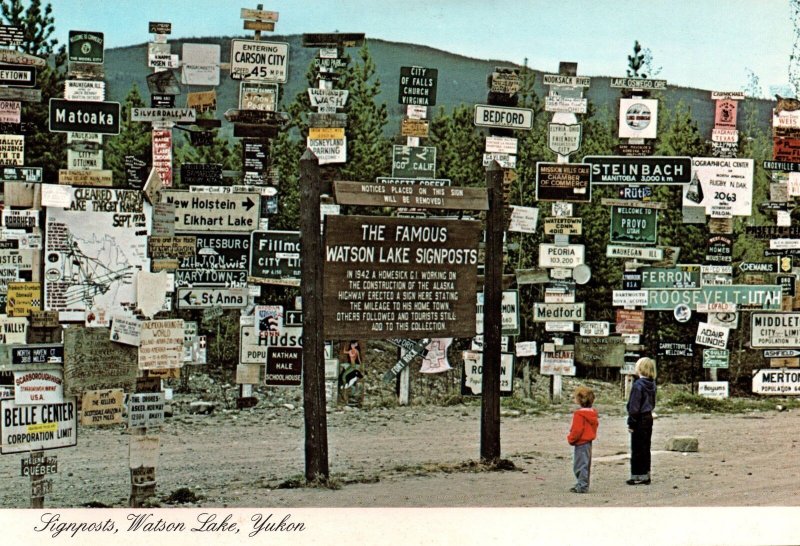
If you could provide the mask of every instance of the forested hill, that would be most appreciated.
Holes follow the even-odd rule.
[[[497,60],[479,60],[424,46],[368,38],[368,47],[375,63],[382,90],[382,98],[388,106],[391,119],[387,131],[391,134],[398,132],[399,120],[403,112],[397,101],[400,67],[413,65],[439,69],[437,104],[449,111],[460,104],[486,103],[487,77],[497,66],[514,67],[515,63]],[[105,66],[108,95],[107,100],[122,101],[134,82],[146,94],[146,75],[153,71],[147,67],[147,44],[143,44],[107,50]],[[306,73],[318,49],[301,47],[301,35],[282,36],[273,34],[266,40],[289,43],[290,60],[289,81],[280,89],[287,103],[307,88]],[[689,107],[702,135],[710,136],[714,112],[709,90],[671,86],[669,81],[665,97],[668,108],[682,100]],[[592,76],[591,86],[586,95],[597,108],[607,107],[611,113],[615,113],[621,90],[609,88],[609,78],[581,73],[580,59],[564,59],[577,62],[579,75]],[[218,117],[228,108],[236,107],[239,83],[231,80],[224,70],[221,75],[221,84],[218,88]],[[215,43],[221,45],[223,63],[229,59],[231,37],[215,37],[171,41],[172,53],[180,55],[183,43]],[[536,74],[535,89],[540,98],[548,92],[542,84],[541,71],[536,66],[536,54],[531,52],[529,64]],[[759,119],[769,128],[773,101],[758,100]],[[178,98],[177,105],[185,104],[185,92],[204,90],[198,87],[188,88],[184,86],[184,95]],[[611,76],[625,76],[626,59],[619,59],[620,72]],[[557,73],[558,66],[544,68],[544,73]],[[357,57],[358,49],[352,48],[347,51],[351,57]],[[717,91],[736,91],[736,89],[725,89]]]

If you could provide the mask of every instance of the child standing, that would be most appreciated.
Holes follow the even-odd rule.
[[[587,493],[589,487],[592,450],[592,442],[596,437],[599,420],[597,411],[592,407],[595,397],[594,393],[591,388],[583,386],[575,389],[573,401],[581,407],[573,413],[572,423],[567,439],[568,443],[574,447],[573,469],[577,482],[569,491],[576,493]]]

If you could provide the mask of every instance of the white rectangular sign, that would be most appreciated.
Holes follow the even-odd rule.
[[[206,44],[184,43],[182,50],[182,67],[181,80],[183,84],[193,85],[210,86],[214,87],[220,85],[220,64],[221,46],[218,44]]]
[[[762,313],[752,312],[751,317],[751,347],[756,348],[790,348],[800,346],[800,313]]]
[[[485,143],[485,152],[493,153],[517,154],[518,139],[509,137],[487,136]]]
[[[59,369],[48,370],[42,369],[22,371],[14,371],[15,404],[19,405],[54,404],[63,403],[63,372]]]
[[[159,425],[164,422],[165,392],[159,392],[157,393],[136,393],[130,394],[128,408],[128,424],[129,428],[148,427]]]
[[[311,149],[317,157],[319,164],[346,163],[347,142],[346,137],[339,139],[317,139],[307,138],[307,147]]]
[[[730,329],[726,327],[714,325],[704,322],[699,322],[695,343],[701,345],[722,349],[726,349]]]
[[[476,126],[530,130],[533,124],[533,110],[525,108],[518,108],[475,104],[474,122]]]
[[[249,40],[239,40],[233,39],[231,43],[231,77],[236,80],[260,81],[286,83],[288,74],[288,43],[283,43]]]
[[[683,206],[700,206],[705,208],[706,213],[713,217],[748,216],[752,215],[752,202],[754,167],[754,159],[724,158],[707,158],[697,157],[692,159],[692,172],[693,182],[686,185],[683,190]],[[692,187],[699,185],[699,190]]]
[[[585,249],[584,245],[575,244],[563,245],[558,245],[546,243],[539,244],[539,252],[538,263],[539,267],[573,268],[584,263]]]
[[[113,318],[110,330],[110,340],[119,343],[138,347],[140,344],[141,322],[136,318],[121,316],[115,316]]]
[[[612,290],[612,304],[615,306],[646,306],[648,299],[648,290]]]
[[[0,400],[0,454],[19,453],[73,446],[77,445],[77,409],[76,398],[72,397],[60,403],[20,406],[10,399]]]
[[[183,123],[193,122],[196,121],[196,112],[194,108],[157,108],[135,107],[131,109],[131,121],[143,122],[162,121],[169,121]]]
[[[537,341],[529,341],[525,342],[515,342],[515,353],[517,357],[521,357],[534,356],[537,354]]]
[[[12,135],[4,134],[0,136],[0,165],[5,165],[22,166],[24,163],[25,137],[22,135]]]
[[[605,321],[584,321],[579,324],[579,336],[588,337],[602,337],[609,336],[610,332],[610,323]]]
[[[561,375],[574,376],[576,372],[574,364],[574,351],[558,351],[554,352],[542,352],[540,362],[540,374],[545,375]]]
[[[511,207],[511,215],[509,225],[507,231],[513,232],[532,233],[536,232],[539,208],[532,207],[512,206]]]
[[[577,98],[565,97],[557,95],[549,95],[545,97],[545,111],[556,113],[576,113],[585,114],[587,111],[588,103],[588,99],[582,98]]]
[[[800,369],[772,369],[761,369],[753,371],[752,386],[752,392],[756,394],[773,395],[796,395],[800,394]]]
[[[657,261],[662,260],[664,252],[662,248],[652,248],[612,245],[607,245],[606,253],[606,257],[621,258],[631,258],[644,260]]]
[[[183,346],[184,338],[183,334],[184,326],[182,319],[164,319],[162,320],[149,320],[140,322],[140,340],[138,354],[138,366],[140,370],[161,369],[180,368],[183,364]]]
[[[534,302],[534,321],[539,322],[553,321],[566,322],[582,322],[585,316],[585,303],[546,303]],[[572,325],[570,325],[570,332],[572,329]]]
[[[243,193],[217,194],[193,193],[176,190],[165,190],[162,198],[167,204],[175,204],[175,231],[180,232],[214,231],[221,232],[250,232],[258,227],[260,193],[253,192]]]
[[[87,101],[99,102],[105,100],[105,82],[92,80],[65,80],[64,98],[68,100]]]
[[[726,381],[700,381],[698,384],[698,393],[699,395],[707,398],[724,399],[729,397],[729,383]]]
[[[342,108],[345,106],[349,94],[349,90],[335,89],[328,89],[308,88],[308,93],[312,108],[313,107],[321,107]]]

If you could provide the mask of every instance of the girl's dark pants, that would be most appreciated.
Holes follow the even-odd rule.
[[[649,475],[651,466],[651,441],[653,425],[652,413],[646,413],[638,416],[631,435],[631,477],[635,479],[649,479]]]

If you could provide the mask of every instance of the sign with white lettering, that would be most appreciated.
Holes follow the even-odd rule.
[[[70,62],[102,64],[104,56],[104,34],[100,32],[70,30],[68,40],[68,57]]]
[[[393,145],[393,152],[392,176],[403,178],[434,178],[436,165],[436,148],[428,146],[415,146]]]
[[[302,348],[296,347],[278,347],[272,346],[267,348],[266,372],[265,379],[265,385],[270,386],[297,386],[301,385],[302,371]]]
[[[51,98],[49,102],[49,131],[54,132],[69,132],[73,131],[119,135],[120,127],[120,103],[116,102],[94,101],[73,101],[56,98]]]
[[[10,399],[4,399],[0,401],[0,413],[2,417],[0,421],[0,453],[5,454],[45,450],[73,446],[77,445],[77,400],[73,397],[60,403],[20,406]]]
[[[684,304],[688,305],[694,311],[699,303],[722,302],[734,303],[739,308],[745,308],[769,310],[781,310],[782,288],[777,285],[721,285],[709,286],[705,285],[698,289],[649,289],[647,310],[673,310],[677,305]]]
[[[617,243],[655,244],[657,240],[657,209],[626,206],[611,206],[610,242]]]
[[[654,157],[636,156],[585,156],[582,161],[591,165],[592,175],[592,184],[646,184],[665,185],[684,184],[691,181],[692,171],[692,158],[679,156],[658,156]]]
[[[399,103],[405,105],[415,105],[434,106],[436,103],[436,98],[438,75],[438,69],[413,66],[411,67],[401,67],[400,72],[398,99]]]
[[[678,265],[673,268],[662,268],[652,267],[642,268],[641,273],[641,288],[647,289],[654,288],[695,288],[699,289],[701,285],[701,270],[699,265]]]
[[[536,167],[536,188],[538,200],[576,202],[589,202],[591,198],[591,187],[592,179],[590,165],[580,164],[537,162]]]
[[[250,276],[251,282],[294,286],[299,286],[301,273],[300,246],[300,233],[293,231],[271,231],[253,231],[251,243]]]
[[[729,351],[726,349],[703,349],[703,368],[729,368]]]
[[[249,40],[235,40],[231,40],[231,79],[241,80],[286,83],[288,74],[288,43],[283,43]]]

